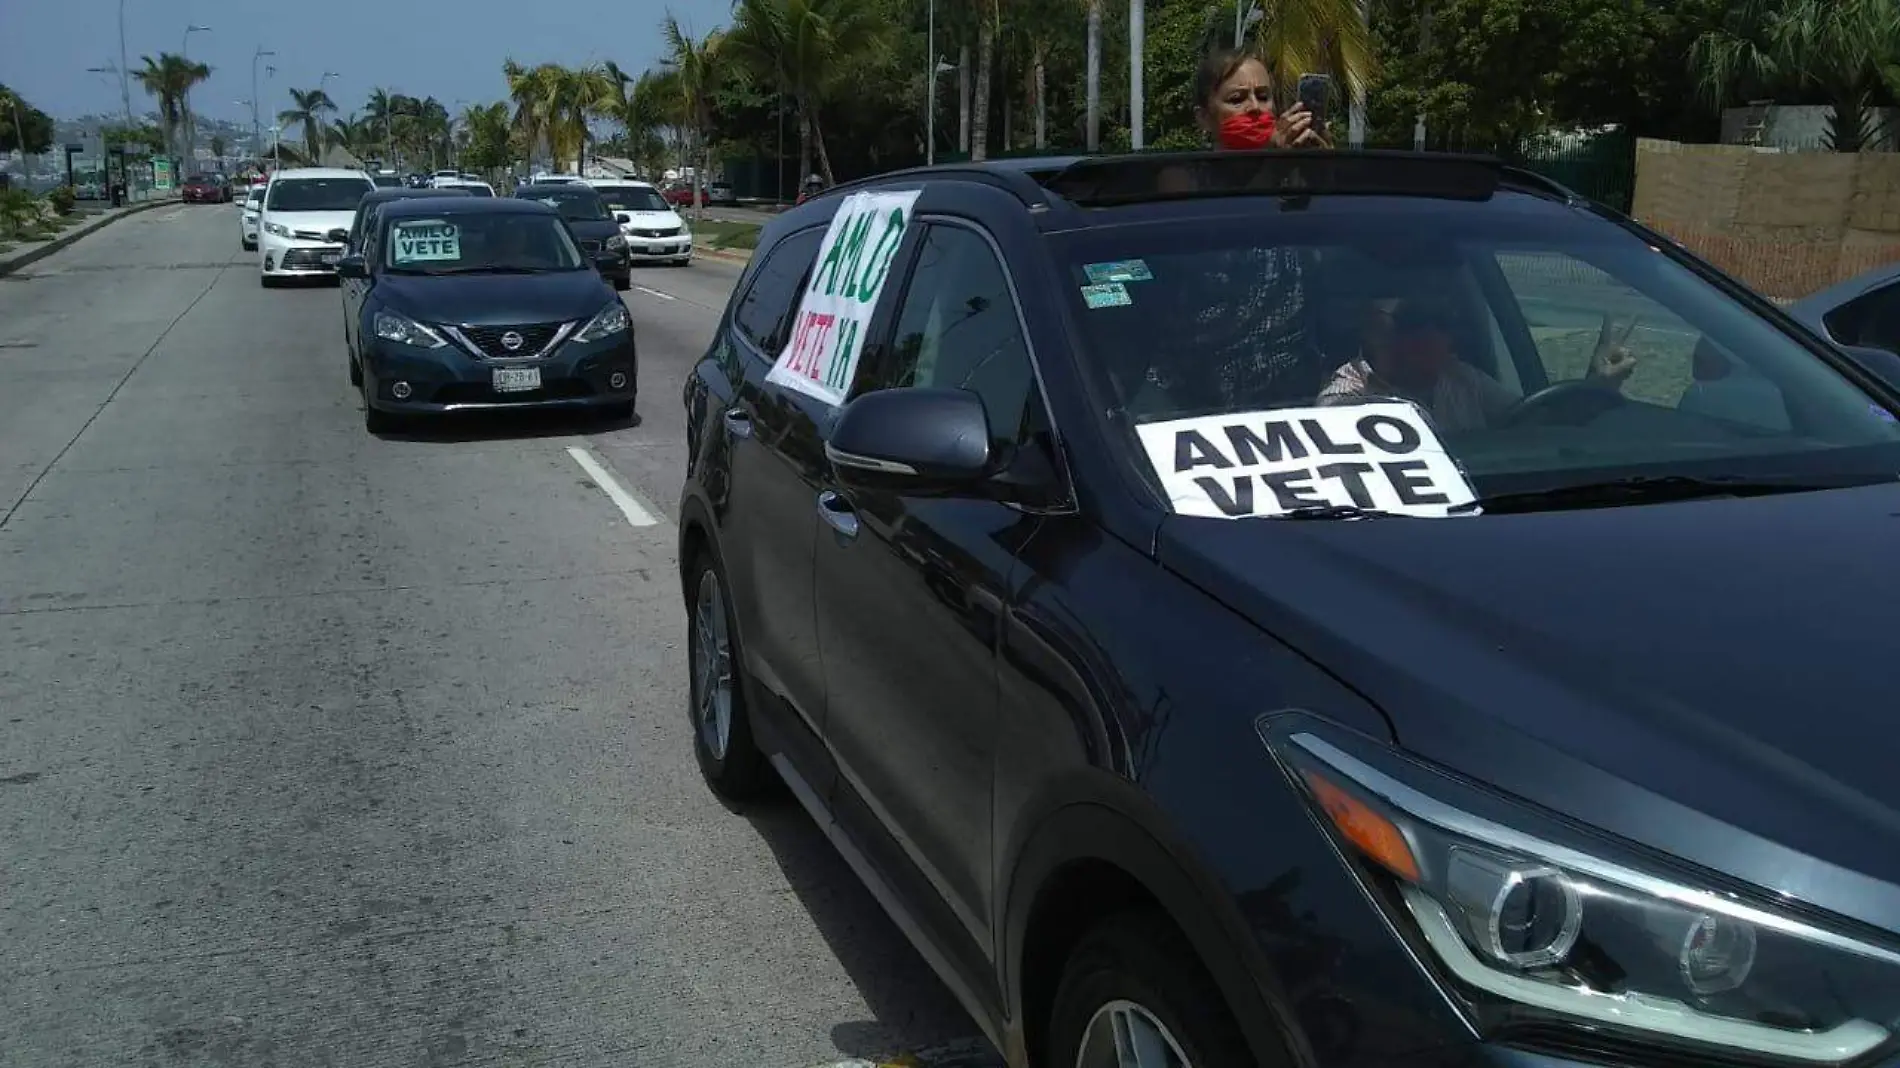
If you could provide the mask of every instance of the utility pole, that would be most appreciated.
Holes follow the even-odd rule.
[[[119,71],[122,99],[128,136],[133,125],[132,111],[130,103],[129,76],[125,29],[125,0],[120,0],[118,11],[118,23],[120,50]]]
[[[1144,102],[1143,55],[1145,48],[1145,0],[1129,0],[1130,84],[1130,116],[1131,148],[1135,151],[1141,151],[1145,146],[1144,129]]]
[[[260,99],[258,84],[258,62],[264,57],[277,55],[274,51],[265,49],[259,44],[253,55],[251,105],[253,124],[252,152],[261,161],[263,155],[261,137]]]
[[[938,59],[935,48],[935,0],[928,0],[926,57],[927,77],[926,122],[926,165],[934,165],[935,157],[934,125]]]

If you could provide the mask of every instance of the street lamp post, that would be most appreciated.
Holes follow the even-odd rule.
[[[183,101],[185,136],[184,152],[181,154],[179,179],[183,180],[195,159],[195,120],[191,110],[189,86],[183,92]],[[210,31],[211,27],[198,24],[188,24],[182,36],[181,47],[181,58],[188,59],[189,38],[193,33]]]
[[[261,160],[262,156],[260,106],[259,102],[261,98],[258,89],[258,64],[263,57],[276,55],[275,51],[264,49],[260,44],[254,53],[252,71],[252,88],[251,107],[253,118],[252,152]]]

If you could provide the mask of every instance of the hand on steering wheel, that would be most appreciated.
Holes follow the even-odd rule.
[[[1517,401],[1505,414],[1502,421],[1511,426],[1534,424],[1575,426],[1585,424],[1628,401],[1619,390],[1605,380],[1594,377],[1556,382]]]

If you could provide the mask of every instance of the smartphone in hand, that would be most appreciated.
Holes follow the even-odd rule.
[[[1304,73],[1299,78],[1296,92],[1298,101],[1312,116],[1314,128],[1324,131],[1327,120],[1327,109],[1331,95],[1332,81],[1329,75],[1314,73]]]

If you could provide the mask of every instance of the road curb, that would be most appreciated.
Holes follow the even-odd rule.
[[[718,249],[708,245],[695,245],[695,254],[737,263],[748,263],[753,253],[749,250],[734,250]]]
[[[19,252],[0,255],[0,277],[38,261],[123,218],[162,206],[183,203],[179,198],[168,198],[155,199],[116,210],[60,234],[37,247]]]

